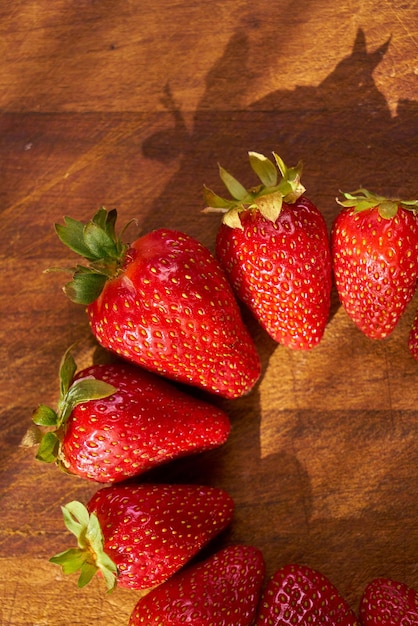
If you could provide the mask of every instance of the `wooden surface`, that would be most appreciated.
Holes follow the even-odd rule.
[[[213,250],[218,218],[201,214],[203,182],[221,192],[217,170],[218,161],[249,185],[254,183],[247,160],[248,149],[270,154],[274,149],[291,165],[302,157],[307,195],[321,208],[329,225],[338,210],[334,196],[362,185],[381,193],[410,198],[418,197],[418,104],[417,3],[409,0],[356,0],[303,2],[226,0],[209,2],[54,0],[3,0],[0,9],[0,111],[1,308],[0,587],[0,622],[2,626],[125,625],[138,595],[120,589],[108,596],[97,579],[86,591],[77,590],[75,577],[63,577],[47,558],[73,541],[61,522],[59,506],[75,498],[85,501],[97,487],[34,462],[33,451],[18,446],[38,402],[56,403],[58,362],[67,346],[78,341],[82,367],[96,356],[83,309],[67,301],[61,291],[65,274],[43,274],[44,269],[74,262],[53,233],[53,224],[66,215],[85,220],[101,205],[118,209],[120,223],[136,217],[140,231],[167,225],[191,234]],[[391,576],[418,587],[418,364],[407,355],[406,338],[418,299],[413,302],[393,335],[382,343],[365,339],[346,317],[334,294],[332,315],[322,343],[310,353],[293,353],[273,343],[251,320],[247,320],[263,361],[263,378],[249,398],[223,403],[233,423],[231,438],[222,449],[177,463],[157,473],[155,479],[202,482],[226,488],[236,500],[235,523],[216,543],[246,542],[263,549],[269,574],[288,561],[303,562],[326,573],[356,609],[363,588],[373,576]]]

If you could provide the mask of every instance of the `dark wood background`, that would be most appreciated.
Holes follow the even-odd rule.
[[[250,149],[269,155],[274,149],[291,165],[303,158],[306,193],[323,212],[329,225],[339,209],[334,199],[340,191],[363,186],[380,193],[416,199],[418,170],[417,3],[412,1],[345,0],[341,3],[322,0],[300,2],[227,0],[206,2],[59,0],[5,0],[0,7],[0,121],[1,301],[0,582],[0,622],[2,626],[125,625],[138,595],[121,589],[107,596],[100,581],[79,592],[75,577],[65,577],[47,559],[73,542],[63,526],[59,506],[75,498],[85,501],[97,487],[34,461],[33,452],[18,446],[38,402],[57,402],[57,368],[62,354],[71,343],[78,342],[80,367],[97,357],[83,309],[67,301],[60,289],[67,275],[42,272],[48,267],[72,264],[74,259],[57,240],[52,226],[66,215],[87,220],[100,205],[118,209],[120,225],[137,218],[140,233],[163,225],[186,231],[213,250],[219,218],[202,214],[204,182],[221,192],[217,169],[218,161],[249,186],[254,182],[246,156]],[[366,583],[375,576],[390,576],[418,587],[418,364],[407,354],[407,335],[418,301],[413,301],[393,335],[381,343],[366,339],[348,319],[334,295],[332,315],[322,343],[310,353],[291,352],[275,344],[247,318],[262,359],[264,376],[249,398],[220,404],[228,410],[234,428],[225,447],[159,471],[154,479],[209,483],[227,489],[236,501],[235,522],[214,546],[241,541],[263,549],[269,574],[288,561],[304,562],[328,575],[355,609]]]

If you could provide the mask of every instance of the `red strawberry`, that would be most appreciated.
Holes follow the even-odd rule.
[[[229,398],[239,397],[249,392],[260,375],[260,362],[251,338],[242,321],[239,309],[225,275],[218,262],[202,244],[185,234],[175,231],[159,229],[141,237],[130,245],[124,244],[115,233],[116,210],[108,212],[102,207],[87,225],[67,217],[64,225],[56,225],[56,231],[62,242],[85,258],[89,266],[76,266],[72,281],[65,286],[66,294],[76,302],[86,304],[93,334],[104,347],[147,369]]]
[[[367,586],[360,601],[360,616],[363,626],[412,626],[418,624],[418,592],[412,588],[403,583],[397,582],[387,578],[379,578],[372,580]]]
[[[358,622],[354,613],[335,587],[323,574],[306,566],[294,564],[289,564],[278,570],[268,582],[263,593],[255,626],[282,626],[298,624],[304,626],[310,624],[325,624],[331,626],[358,626]]]
[[[38,426],[55,427],[56,432],[49,431],[42,437],[38,450],[37,459],[49,462],[57,461],[61,466],[71,473],[100,482],[111,482],[120,481],[139,474],[159,464],[186,454],[200,452],[219,446],[226,441],[230,430],[230,423],[226,414],[221,410],[182,392],[161,378],[138,367],[121,363],[91,366],[81,371],[73,378],[77,365],[68,351],[62,361],[60,369],[61,393],[57,412],[41,404],[35,412],[33,419]],[[110,395],[98,400],[99,391],[106,392],[108,386]]]
[[[158,624],[158,626],[181,626],[185,624],[193,624],[197,626],[249,626],[253,622],[265,569],[262,554],[257,548],[240,545],[225,548],[206,560],[180,572],[139,600],[130,618],[129,626],[139,626],[147,624]]]
[[[238,297],[247,305],[259,322],[274,340],[292,349],[310,349],[320,342],[329,316],[331,287],[331,260],[327,227],[322,215],[310,200],[303,195],[304,189],[300,183],[301,163],[295,168],[287,168],[279,156],[273,153],[283,177],[279,183],[277,168],[270,160],[258,153],[249,152],[250,163],[262,184],[248,191],[221,167],[220,176],[234,200],[224,200],[205,187],[205,195],[208,206],[204,212],[221,211],[225,214],[217,238],[216,252]]]
[[[334,221],[332,229],[332,249],[335,280],[340,300],[348,315],[365,335],[374,339],[380,339],[387,336],[393,331],[405,309],[415,293],[418,274],[418,201],[387,200],[364,189],[344,194],[345,200],[339,202],[344,208]]]
[[[68,550],[51,558],[52,562],[62,566],[64,573],[72,573],[80,569],[79,587],[86,585],[98,570],[103,575],[109,589],[118,584],[123,587],[145,590],[160,584],[169,578],[197,553],[201,548],[230,523],[233,513],[233,501],[225,491],[210,486],[182,485],[159,485],[153,484],[129,485],[110,485],[101,489],[90,499],[87,508],[79,502],[71,502],[62,508],[66,526],[78,538],[78,548]]]
[[[408,346],[410,354],[418,361],[418,311],[417,309],[410,331],[408,341]]]

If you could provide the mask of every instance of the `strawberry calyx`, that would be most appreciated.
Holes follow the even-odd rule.
[[[418,213],[418,200],[410,200],[406,201],[398,199],[391,199],[373,193],[363,188],[350,192],[341,192],[346,200],[340,200],[336,198],[337,203],[346,208],[352,208],[355,213],[375,208],[378,210],[380,216],[385,219],[391,219],[396,216],[399,208]]]
[[[27,446],[39,445],[35,459],[48,463],[60,461],[60,449],[66,422],[75,407],[84,402],[108,397],[116,392],[116,388],[104,381],[88,376],[73,381],[77,367],[69,348],[62,358],[59,370],[60,394],[56,410],[41,403],[35,410],[32,417],[33,424],[23,438],[22,445]],[[65,464],[65,460],[61,460]]]
[[[73,274],[72,280],[65,285],[63,289],[67,296],[74,302],[87,305],[98,298],[107,280],[116,276],[122,271],[126,252],[129,246],[122,242],[121,237],[116,234],[115,227],[117,216],[116,209],[108,211],[102,206],[89,222],[85,224],[68,216],[64,217],[64,224],[55,224],[55,230],[59,238],[69,249],[83,257],[88,265],[79,265],[65,269]]]
[[[109,591],[113,590],[117,583],[118,570],[116,565],[104,550],[104,538],[97,515],[90,512],[81,502],[73,501],[62,507],[65,526],[77,539],[78,547],[69,549],[57,554],[49,559],[52,563],[60,565],[64,574],[70,574],[79,571],[78,588],[87,585],[98,571],[102,574]]]
[[[251,188],[247,189],[232,175],[219,165],[219,171],[221,179],[231,196],[231,200],[218,195],[206,186],[204,186],[204,195],[207,206],[202,212],[207,213],[218,212],[223,213],[223,222],[230,227],[243,229],[240,218],[240,212],[247,210],[258,210],[268,220],[275,222],[280,214],[283,202],[291,204],[295,203],[305,190],[300,181],[302,172],[302,163],[300,162],[294,167],[287,167],[279,155],[273,152],[275,163],[258,152],[251,151],[248,153],[251,167],[259,179],[261,184]],[[281,177],[277,176],[280,171]]]

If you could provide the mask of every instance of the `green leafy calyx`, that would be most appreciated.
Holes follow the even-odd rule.
[[[64,291],[71,300],[77,303],[87,305],[98,298],[107,280],[118,275],[122,269],[124,258],[128,245],[123,243],[120,237],[116,235],[115,227],[117,216],[116,209],[108,211],[102,206],[89,222],[85,224],[70,217],[64,217],[64,224],[55,224],[55,230],[61,242],[84,259],[88,263],[84,265],[78,265],[68,269],[73,275],[73,279],[64,286]]]
[[[57,409],[55,410],[43,404],[39,405],[32,415],[33,424],[24,437],[22,442],[23,446],[38,445],[36,458],[41,461],[49,463],[60,461],[60,446],[65,429],[65,425],[74,408],[81,403],[108,397],[116,392],[116,387],[90,376],[73,380],[77,369],[76,362],[68,349],[61,361],[59,373],[60,385],[60,394]]]
[[[84,505],[77,501],[73,501],[62,507],[64,522],[68,530],[75,535],[78,544],[76,548],[71,548],[50,558],[50,562],[60,565],[64,574],[70,574],[79,571],[78,587],[82,587],[88,584],[98,570],[102,574],[109,591],[115,588],[118,574],[117,567],[104,550],[104,540],[102,531],[96,513],[90,513]]]
[[[381,217],[385,219],[392,219],[397,213],[400,207],[418,214],[418,200],[414,200],[406,201],[398,199],[391,199],[372,193],[366,189],[362,188],[352,192],[341,192],[345,200],[336,199],[337,203],[346,208],[352,208],[355,213],[376,208]]]
[[[257,210],[267,219],[273,222],[279,217],[283,202],[290,203],[295,203],[305,190],[301,183],[302,164],[300,163],[295,167],[288,168],[280,157],[273,152],[275,163],[260,153],[254,152],[249,152],[249,159],[251,167],[259,179],[260,185],[247,189],[234,177],[221,166],[218,167],[221,179],[231,196],[229,199],[221,197],[205,186],[204,195],[207,206],[204,210],[205,213],[218,212],[223,213],[223,222],[233,228],[243,229],[240,218],[240,213],[245,210]]]

